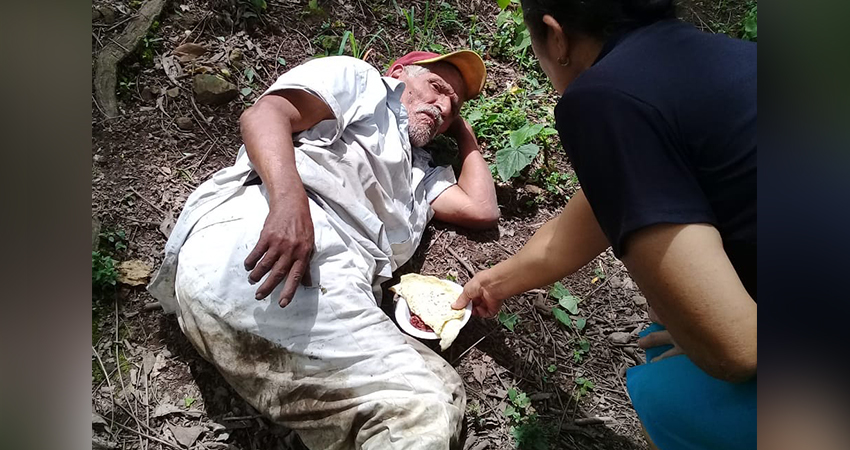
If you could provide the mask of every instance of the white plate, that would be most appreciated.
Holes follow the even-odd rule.
[[[414,337],[422,339],[437,340],[441,338],[433,332],[428,332],[420,330],[415,327],[410,323],[411,315],[409,307],[405,299],[400,296],[395,296],[399,299],[395,303],[395,315],[396,321],[401,329],[406,333]],[[467,305],[464,311],[461,327],[465,326],[472,314],[472,304],[470,301]]]

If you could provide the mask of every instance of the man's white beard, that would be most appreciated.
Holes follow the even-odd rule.
[[[411,119],[409,130],[409,138],[412,146],[417,147],[422,147],[429,143],[435,136],[437,131],[443,125],[443,119],[438,108],[431,106],[421,106],[415,110],[415,114],[426,112],[432,115],[436,118],[432,130],[432,128],[420,122],[414,123]]]
[[[427,126],[420,124],[411,124],[409,131],[409,137],[411,145],[415,147],[423,147],[431,141],[434,137],[431,129]]]

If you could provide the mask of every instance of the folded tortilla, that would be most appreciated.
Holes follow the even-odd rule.
[[[425,276],[417,274],[402,275],[400,283],[389,289],[404,298],[412,313],[420,317],[424,323],[431,327],[440,339],[441,350],[447,349],[457,337],[462,326],[462,320],[466,311],[452,309],[451,306],[462,292],[462,286],[431,276]]]

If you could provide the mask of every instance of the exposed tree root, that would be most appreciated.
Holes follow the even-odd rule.
[[[117,65],[134,49],[145,35],[155,19],[161,12],[166,0],[148,0],[139,10],[136,16],[128,24],[122,33],[115,38],[109,40],[106,44],[98,53],[96,59],[94,81],[94,94],[97,102],[107,117],[116,117],[119,113],[116,92]]]

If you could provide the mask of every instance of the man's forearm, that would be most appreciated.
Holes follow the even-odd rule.
[[[458,184],[471,199],[484,209],[490,210],[494,215],[498,217],[498,206],[496,200],[495,187],[489,167],[481,154],[479,146],[472,130],[467,123],[463,121],[463,128],[456,135],[462,167],[458,180]]]
[[[608,242],[601,230],[583,193],[579,191],[567,205],[559,216],[543,225],[517,254],[481,274],[483,276],[482,285],[493,298],[505,299],[533,288],[545,286],[572,274],[592,260],[608,247]]]
[[[270,208],[274,209],[278,205],[284,203],[288,200],[300,199],[306,196],[300,177],[296,169],[291,120],[284,110],[267,105],[258,104],[245,112],[240,120],[242,136],[249,158],[264,184],[269,194]]]

